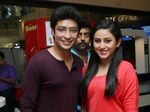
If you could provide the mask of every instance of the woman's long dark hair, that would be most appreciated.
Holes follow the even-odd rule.
[[[95,32],[101,29],[108,29],[114,36],[117,42],[121,39],[121,33],[120,29],[117,24],[113,22],[110,20],[102,20],[96,25],[94,27],[91,33],[91,55],[88,66],[86,70],[85,76],[81,82],[80,94],[83,100],[83,103],[86,104],[87,94],[87,92],[88,86],[91,80],[96,74],[98,70],[100,62],[101,61],[99,57],[94,50],[93,46],[94,36]],[[122,49],[120,44],[119,48],[116,49],[111,60],[109,68],[107,74],[106,81],[105,96],[108,98],[114,95],[115,93],[116,87],[118,83],[117,76],[118,67],[122,58]]]

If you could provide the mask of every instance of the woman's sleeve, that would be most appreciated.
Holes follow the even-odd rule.
[[[123,106],[125,111],[123,112],[138,112],[138,108],[139,94],[139,88],[138,79],[135,71],[132,65],[130,63],[129,66],[126,72],[125,71],[124,81],[123,85],[124,83],[124,89],[123,96],[122,100],[123,98]]]

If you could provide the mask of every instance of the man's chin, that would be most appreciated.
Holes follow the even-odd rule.
[[[85,48],[82,48],[78,51],[84,52],[82,51],[86,51],[86,49]]]
[[[86,54],[86,52],[87,54],[86,49],[83,49],[78,51],[82,54]]]
[[[87,47],[85,46],[80,46],[80,49],[85,49]]]

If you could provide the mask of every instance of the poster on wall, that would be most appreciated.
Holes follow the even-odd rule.
[[[51,29],[50,25],[50,21],[45,21],[46,31],[46,43],[47,47],[52,46],[54,46],[54,40]]]

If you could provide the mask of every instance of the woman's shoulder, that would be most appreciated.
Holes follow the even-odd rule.
[[[120,62],[119,68],[128,69],[129,69],[133,68],[133,66],[129,61],[123,60]]]
[[[122,61],[121,62],[119,66],[119,70],[118,73],[120,77],[129,77],[127,78],[131,77],[135,77],[136,75],[136,74],[135,70],[133,66],[130,62],[124,60]]]

